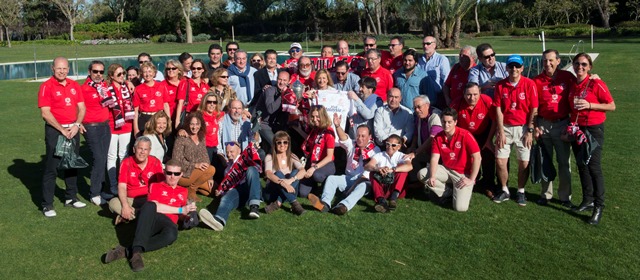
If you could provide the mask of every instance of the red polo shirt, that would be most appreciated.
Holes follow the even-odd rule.
[[[374,73],[369,69],[363,71],[361,77],[371,77],[375,79],[377,83],[375,92],[385,103],[387,100],[387,91],[393,87],[394,81],[390,71],[380,66]]]
[[[90,78],[89,77],[81,87],[85,103],[86,113],[82,123],[96,123],[103,122],[109,120],[109,108],[101,106],[101,102],[103,99],[99,94],[96,88],[89,86]],[[103,81],[101,84],[105,91],[107,90],[107,85]]]
[[[311,130],[311,131],[307,137],[306,145],[302,146],[303,151],[309,159],[311,163],[316,163],[324,159],[327,155],[327,149],[335,149],[335,138],[333,129],[330,126],[326,129],[319,129],[315,128]],[[318,137],[322,137],[324,145],[317,147],[319,149],[313,150],[316,145],[316,140]],[[331,160],[335,160],[335,155]]]
[[[177,96],[179,83],[175,85],[170,83],[169,81],[165,79],[165,80],[161,82],[165,87],[165,91],[166,95],[164,97],[164,101],[168,103],[170,109],[171,117],[175,116],[176,112],[175,112],[177,105]],[[182,77],[181,81],[187,78]]]
[[[177,186],[174,188],[170,186],[165,182],[158,183],[152,183],[149,189],[148,201],[155,201],[162,204],[174,207],[181,207],[186,205],[187,201],[188,191],[186,187]],[[179,216],[178,214],[166,214],[165,215],[177,224]]]
[[[390,71],[391,75],[392,74],[397,70],[403,67],[403,54],[401,54],[394,58],[389,51],[382,51],[381,54],[381,66]]]
[[[469,131],[474,135],[479,135],[485,132],[489,127],[491,120],[495,118],[495,112],[492,108],[492,100],[488,95],[480,94],[480,97],[477,103],[473,109],[471,108],[463,97],[458,97],[449,105],[458,112],[458,117],[457,126]]]
[[[444,84],[449,87],[449,94],[452,101],[464,95],[465,87],[468,82],[468,76],[470,71],[462,68],[458,62],[453,67],[448,76]],[[475,62],[473,62],[473,66],[475,66]]]
[[[520,126],[527,124],[527,116],[533,109],[538,107],[538,97],[535,83],[530,79],[522,76],[515,88],[507,77],[496,84],[493,101],[493,106],[500,108],[503,114],[503,125]]]
[[[470,175],[473,161],[472,154],[480,152],[479,146],[472,134],[468,131],[462,128],[456,128],[454,133],[450,140],[448,140],[444,131],[442,131],[435,136],[432,146],[432,154],[439,154],[444,167],[455,171],[461,174]]]
[[[569,93],[576,79],[574,75],[567,71],[561,70],[557,70],[554,78],[542,73],[532,79],[536,84],[539,97],[539,102],[538,115],[545,119],[553,121],[565,118],[569,115],[570,111],[569,102]]]
[[[187,90],[189,91],[189,96],[188,105],[186,109],[187,112],[191,112],[196,111],[203,97],[206,95],[210,88],[208,84],[201,80],[199,84],[192,79],[188,78],[181,81],[178,87],[178,93],[177,100],[186,100]]]
[[[42,84],[41,84],[38,95],[38,108],[50,107],[50,111],[59,124],[64,125],[74,123],[77,119],[77,104],[85,101],[84,100],[81,88],[79,84],[73,80],[66,78],[66,84],[64,85],[57,81],[53,76]]]
[[[154,85],[150,86],[144,83],[140,84],[135,88],[133,100],[133,106],[138,107],[140,112],[147,112],[154,113],[163,110],[165,101],[164,98],[166,94],[166,86],[160,82],[154,81]]]
[[[133,120],[127,120],[123,126],[117,129],[115,127],[115,120],[113,114],[113,108],[110,109],[109,118],[109,123],[111,130],[112,135],[114,134],[119,135],[129,133],[131,133],[133,128]],[[124,108],[124,104],[123,100],[122,91],[117,88],[114,82],[111,85],[114,89],[118,104],[119,104],[120,108]]]
[[[206,147],[216,147],[218,144],[218,136],[221,118],[224,116],[224,112],[220,112],[216,114],[210,114],[206,112],[203,112],[203,118],[206,125],[206,132],[205,137]]]
[[[148,156],[148,161],[143,171],[135,161],[133,156],[129,156],[122,161],[119,174],[118,183],[126,183],[127,187],[127,197],[134,198],[148,194],[148,187],[150,183],[160,182],[164,180],[162,164],[158,159],[152,156]]]
[[[578,118],[577,123],[581,126],[590,126],[602,124],[606,119],[606,114],[604,111],[590,110],[583,110],[579,111],[574,109],[574,98],[578,97],[583,98],[590,103],[603,104],[608,104],[614,101],[608,88],[602,80],[597,79],[591,80],[590,75],[578,84],[575,84],[572,88],[569,97],[570,108],[572,108],[571,115],[571,120]]]

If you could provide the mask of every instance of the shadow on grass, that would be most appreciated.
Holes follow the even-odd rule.
[[[42,203],[42,173],[44,168],[45,155],[42,155],[40,162],[35,163],[27,162],[23,159],[13,159],[13,164],[7,168],[8,173],[20,180],[22,184],[29,192],[32,202],[35,206],[40,207]],[[65,198],[64,190],[56,186],[54,194],[61,202],[64,202]]]

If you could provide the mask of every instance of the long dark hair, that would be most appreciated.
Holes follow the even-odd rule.
[[[203,118],[202,112],[196,111],[191,113],[186,117],[185,123],[184,121],[182,128],[183,129],[188,133],[191,134],[191,131],[189,126],[192,119],[195,118],[200,122],[201,126],[199,131],[198,132],[198,138],[200,141],[204,141],[206,133],[206,124]]]

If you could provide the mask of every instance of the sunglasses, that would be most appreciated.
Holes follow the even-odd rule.
[[[372,47],[376,46],[376,44],[363,44],[365,45],[363,46]]]
[[[258,59],[256,60],[251,60],[252,63],[258,63],[262,61],[263,60]]]
[[[225,51],[229,52],[233,52],[237,51],[237,48],[230,48]]]
[[[288,51],[291,53],[296,52],[296,53],[301,51],[301,49],[297,48],[293,48]]]
[[[386,142],[386,146],[389,147],[393,147],[393,148],[401,146],[401,144],[397,143],[392,143]]]
[[[323,108],[323,105],[312,105],[311,108],[315,108],[318,109]]]
[[[577,67],[577,66],[581,66],[586,68],[587,66],[588,68],[589,64],[585,62],[579,63],[581,62],[574,62],[573,65]]]
[[[191,70],[198,71],[200,71],[204,69],[203,67],[191,67]]]
[[[399,45],[401,44],[389,44],[388,47],[394,47]]]
[[[139,64],[143,64],[145,62],[149,62],[147,61],[139,61],[138,60]]]
[[[309,63],[307,64],[300,64],[301,67],[309,67],[312,65]]]
[[[497,54],[494,53],[484,56],[485,59],[487,59],[491,57],[495,57],[496,55]]]
[[[117,73],[115,75],[116,77],[120,77],[124,75],[126,73],[122,72]]]
[[[218,104],[217,100],[206,100],[206,104]]]
[[[167,67],[166,70],[170,71],[174,71],[178,69],[177,67]]]
[[[336,70],[336,73],[335,71],[336,75],[345,75],[348,73],[346,72],[337,72]]]
[[[105,71],[103,70],[92,70],[90,71],[94,74],[104,74]]]
[[[290,143],[287,141],[277,141],[276,144],[279,145],[287,145]]]
[[[434,42],[423,42],[423,45],[431,46],[429,45],[436,43]]]
[[[508,65],[507,66],[508,69],[513,69],[520,68],[523,66],[519,64],[510,64]]]
[[[181,172],[177,172],[165,171],[165,174],[168,176],[181,176],[182,172],[180,171]]]
[[[230,77],[228,76],[219,76],[219,78],[227,79]]]

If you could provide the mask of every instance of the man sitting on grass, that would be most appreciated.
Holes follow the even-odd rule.
[[[135,273],[144,269],[144,264],[141,253],[157,250],[172,244],[177,238],[178,230],[177,222],[180,215],[185,215],[192,211],[196,211],[196,206],[194,202],[187,204],[188,189],[178,186],[178,182],[182,175],[182,169],[179,162],[175,160],[169,160],[166,165],[165,172],[166,178],[164,182],[151,184],[149,190],[148,201],[143,204],[138,215],[137,224],[132,247],[128,249],[120,245],[104,254],[104,263],[110,263],[116,260],[121,259],[129,255],[129,260],[131,268]]]
[[[365,170],[370,172],[370,178],[375,201],[375,211],[382,213],[397,209],[397,199],[403,191],[408,172],[413,169],[411,161],[404,159],[405,154],[399,151],[403,144],[403,139],[394,133],[385,140],[386,151],[376,154],[365,167]],[[387,203],[387,198],[390,201]]]

